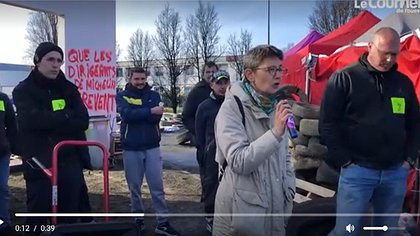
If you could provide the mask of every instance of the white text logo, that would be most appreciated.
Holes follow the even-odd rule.
[[[355,8],[360,8],[364,9],[366,8],[370,8],[377,9],[375,8],[381,9],[388,8],[401,9],[405,8],[412,9],[420,9],[420,1],[418,0],[360,0],[355,0],[354,3]]]
[[[420,13],[420,0],[354,0],[354,7],[360,9],[364,9],[368,8],[375,9],[396,9],[397,14],[398,13]]]

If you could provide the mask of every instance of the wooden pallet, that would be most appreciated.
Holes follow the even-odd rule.
[[[295,194],[294,202],[299,203],[311,200],[314,198],[320,198],[332,197],[335,195],[335,191],[329,189],[309,182],[300,179],[296,179],[296,188],[304,191],[308,193],[305,195],[298,193]]]
[[[9,166],[10,170],[10,172],[16,172],[21,171],[23,166],[21,165],[23,164],[22,160],[20,156],[12,155],[11,154]]]

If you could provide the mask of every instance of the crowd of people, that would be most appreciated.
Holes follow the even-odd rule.
[[[196,156],[199,167],[202,191],[201,197],[207,230],[215,236],[244,235],[268,235],[285,236],[288,218],[292,215],[293,203],[296,192],[296,179],[288,146],[287,120],[294,114],[286,98],[278,96],[282,75],[287,70],[282,66],[283,52],[273,45],[259,45],[249,50],[243,58],[243,81],[232,83],[228,72],[219,69],[215,62],[207,62],[204,67],[202,79],[189,94],[183,109],[183,122],[193,137],[193,142],[197,149]],[[336,226],[328,236],[347,235],[346,225],[353,224],[357,236],[361,230],[361,215],[372,205],[374,213],[383,214],[373,217],[373,225],[378,226],[398,227],[398,215],[402,209],[408,171],[419,157],[420,137],[420,123],[419,104],[412,81],[397,69],[396,61],[400,49],[399,36],[392,28],[381,28],[375,34],[368,46],[368,51],[362,55],[357,62],[335,72],[329,80],[322,99],[319,128],[322,142],[328,146],[327,163],[340,172],[337,195]],[[67,80],[60,67],[63,63],[63,50],[53,43],[40,43],[34,55],[34,70],[12,91],[17,117],[8,97],[0,92],[0,219],[5,222],[0,230],[6,231],[11,225],[8,209],[8,188],[9,158],[11,153],[22,155],[27,196],[27,209],[29,213],[50,212],[51,184],[49,178],[33,165],[33,156],[45,166],[50,168],[52,149],[61,140],[86,140],[85,132],[89,123],[89,115],[76,86]],[[163,187],[159,122],[164,110],[159,94],[147,84],[147,72],[142,68],[136,68],[131,71],[126,89],[116,94],[117,111],[121,116],[121,136],[124,170],[131,200],[131,212],[144,213],[141,191],[144,175],[148,184],[157,218],[155,234],[175,236],[180,234],[169,222]],[[65,147],[59,153],[59,212],[73,213],[90,211],[89,197],[82,170],[90,167],[88,150],[84,147]],[[37,225],[47,224],[49,219],[28,217],[25,222],[32,230]],[[90,222],[94,219],[60,218],[58,223]],[[144,218],[136,218],[135,223],[141,232],[145,227]],[[24,234],[30,236],[41,234],[39,227]],[[378,235],[397,235],[398,230],[378,233]]]

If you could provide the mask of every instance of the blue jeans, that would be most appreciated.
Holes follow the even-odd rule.
[[[5,155],[0,156],[0,219],[4,221],[6,225],[10,225],[9,208],[9,198],[8,185],[9,169],[10,157],[10,153]]]
[[[122,155],[123,159],[126,180],[129,188],[131,199],[131,211],[134,213],[144,213],[144,208],[141,196],[141,188],[144,176],[145,174],[151,195],[153,207],[158,215],[157,220],[159,224],[162,223],[167,222],[167,217],[158,214],[168,214],[168,210],[166,204],[164,196],[162,169],[163,165],[162,159],[159,148],[154,148],[143,151],[128,151],[124,150]]]
[[[341,169],[337,197],[337,214],[361,214],[366,213],[371,204],[374,214],[397,214],[401,213],[405,192],[408,169],[400,165],[390,169],[384,170],[377,170],[359,166],[355,164],[350,165]],[[359,235],[363,230],[363,226],[370,226],[368,225],[362,225],[362,216],[338,216],[336,218],[336,226],[329,236],[333,236],[350,235],[346,230],[346,226],[350,224],[354,226],[354,231],[351,235]],[[372,226],[381,227],[385,225],[389,227],[398,227],[398,222],[399,216],[373,216]],[[382,235],[390,236],[398,235],[399,230],[389,230],[387,231],[375,231],[374,235]]]

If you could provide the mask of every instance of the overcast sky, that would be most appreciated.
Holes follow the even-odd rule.
[[[152,34],[156,31],[154,23],[167,1],[177,11],[179,12],[183,23],[188,15],[193,14],[198,5],[198,1],[194,0],[184,1],[174,0],[164,1],[160,0],[154,1],[139,1],[117,0],[116,7],[116,40],[121,45],[122,53],[121,59],[125,59],[129,39],[134,31],[139,28]],[[211,2],[215,7],[219,17],[219,21],[222,26],[219,32],[220,39],[220,43],[225,45],[228,37],[232,33],[240,34],[240,29],[246,29],[252,33],[254,45],[267,43],[268,0],[213,0]],[[300,40],[309,32],[308,21],[308,17],[311,13],[315,4],[315,0],[300,0],[296,1],[288,0],[271,0],[270,4],[271,12],[270,20],[271,30],[270,43],[280,48],[286,47],[288,43],[296,43]],[[2,37],[0,37],[0,62],[7,63],[14,63],[19,64],[23,63],[24,52],[28,45],[25,38],[27,17],[30,11],[6,5],[0,3],[0,30]],[[376,10],[372,11],[377,17],[382,18],[395,10],[387,10]]]
[[[268,36],[268,6],[267,1],[256,0],[252,1],[234,1],[212,1],[219,16],[219,21],[222,26],[219,32],[221,43],[226,43],[230,34],[235,32],[239,34],[241,28],[246,29],[253,33],[253,44],[267,43]],[[279,47],[285,46],[290,42],[294,42],[306,34],[308,30],[306,16],[311,13],[314,1],[271,1],[270,5],[271,11],[270,21],[271,27],[271,35],[270,39],[271,43]],[[162,1],[146,2],[121,1],[117,3],[117,40],[120,44],[124,45],[128,44],[129,37],[135,29],[139,27],[152,33],[155,32],[154,22],[166,3]],[[197,1],[170,1],[170,6],[179,12],[184,23],[187,16],[193,14],[198,5]]]

